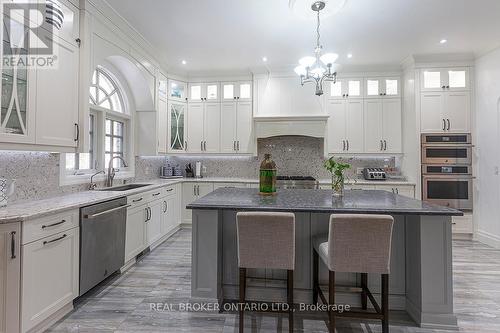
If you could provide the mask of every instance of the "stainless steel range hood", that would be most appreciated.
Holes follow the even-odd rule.
[[[285,136],[289,135],[304,136],[322,138],[326,137],[327,131],[327,121],[329,117],[328,115],[312,115],[310,116],[258,116],[254,117],[255,127],[255,134],[256,138],[265,138],[277,136]]]

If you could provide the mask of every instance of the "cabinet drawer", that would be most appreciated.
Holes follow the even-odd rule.
[[[138,207],[145,204],[149,202],[151,196],[151,192],[142,192],[144,193],[140,193],[133,195],[127,197],[127,204],[129,204],[132,206],[128,209],[130,210],[136,207]]]
[[[158,188],[158,189],[148,192],[147,197],[146,197],[148,200],[149,201],[160,199],[161,197],[165,196],[165,193],[163,188]]]
[[[172,196],[177,194],[177,186],[175,185],[171,185],[173,186],[164,187],[163,189],[164,195],[168,196]]]
[[[79,226],[79,210],[72,210],[36,219],[26,221],[22,225],[22,244],[26,244],[40,239],[46,237],[48,237],[66,230]]]

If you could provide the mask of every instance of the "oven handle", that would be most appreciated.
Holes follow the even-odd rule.
[[[469,180],[476,179],[476,177],[471,175],[451,174],[425,174],[425,172],[422,176],[422,177],[424,180],[429,179],[433,179],[431,178],[438,179],[450,179],[465,180]]]
[[[469,143],[452,144],[448,143],[423,143],[422,146],[422,148],[470,148],[475,147],[473,144]]]

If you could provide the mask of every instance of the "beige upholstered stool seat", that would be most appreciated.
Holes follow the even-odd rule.
[[[335,332],[335,317],[340,316],[356,317],[382,320],[382,333],[389,333],[389,280],[392,232],[394,220],[392,216],[385,215],[345,214],[334,214],[330,216],[329,231],[327,235],[319,235],[313,239],[313,303],[317,304],[319,296],[323,303],[330,305],[335,304],[335,272],[344,272],[359,273],[361,277],[361,300],[363,312],[336,313],[333,309],[328,311],[330,321],[329,326],[330,332]],[[381,274],[381,307],[377,302],[368,288],[368,273],[374,273]],[[328,288],[328,301],[319,286],[319,266],[320,260],[325,263],[329,271]],[[376,312],[366,312],[368,298],[373,306]]]
[[[289,316],[289,332],[293,332],[293,272],[295,265],[295,216],[293,213],[273,212],[240,212],[236,214],[237,231],[238,253],[238,264],[240,272],[239,299],[241,304],[248,304],[245,297],[246,291],[246,269],[251,268],[278,269],[287,270],[287,301],[289,308],[288,312]],[[244,326],[244,309],[242,306],[239,311],[239,332],[242,333]]]

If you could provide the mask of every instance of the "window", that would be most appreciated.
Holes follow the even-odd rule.
[[[132,118],[128,112],[124,103],[123,91],[111,74],[99,66],[94,72],[89,90],[89,102],[90,106],[88,134],[89,150],[84,153],[73,153],[61,154],[61,184],[74,184],[88,182],[90,175],[98,171],[107,169],[110,160],[117,155],[127,161],[127,169],[121,159],[113,159],[113,167],[117,169],[117,178],[133,177],[134,173],[132,157],[133,153],[133,147],[128,145],[133,141],[129,136],[133,135],[130,130]],[[101,175],[95,179],[103,179]]]
[[[105,165],[108,166],[111,159],[111,157],[117,156],[124,157],[124,123],[122,122],[110,119],[106,119],[105,142]],[[113,162],[113,167],[118,168],[123,166],[123,162],[119,159],[115,159]]]

